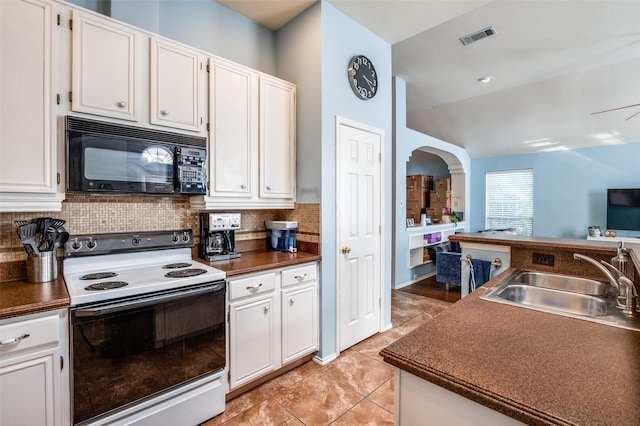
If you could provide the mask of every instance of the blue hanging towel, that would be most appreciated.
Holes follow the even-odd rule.
[[[473,274],[470,273],[469,282],[469,294],[474,290],[473,283],[473,279],[475,279],[475,290],[490,280],[491,264],[492,262],[478,259],[472,259],[471,262],[473,270]]]

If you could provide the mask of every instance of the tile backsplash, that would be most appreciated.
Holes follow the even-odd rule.
[[[199,211],[192,209],[187,196],[168,197],[154,196],[112,195],[104,196],[67,194],[67,198],[62,204],[62,212],[14,213],[0,213],[0,262],[12,262],[26,259],[26,253],[17,235],[13,220],[30,220],[37,217],[52,217],[66,220],[65,228],[71,235],[164,230],[193,229],[194,235],[199,236]],[[264,240],[266,236],[264,220],[290,220],[299,222],[297,236],[298,242],[320,244],[320,207],[319,203],[297,204],[293,210],[223,210],[242,213],[242,229],[236,232],[236,239],[239,250],[243,247],[263,247],[262,241],[249,242],[249,240]]]

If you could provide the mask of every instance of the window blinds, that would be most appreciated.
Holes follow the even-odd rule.
[[[518,235],[532,236],[533,230],[533,169],[524,169],[522,170],[515,170],[491,172],[486,172],[486,192],[485,223],[486,229],[494,229],[515,228]]]

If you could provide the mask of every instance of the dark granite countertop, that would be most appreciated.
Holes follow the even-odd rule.
[[[538,237],[491,233],[460,233],[447,237],[452,241],[496,245],[507,245],[513,248],[542,249],[552,249],[557,248],[565,250],[577,250],[582,252],[597,251],[612,249],[614,252],[618,244],[616,240],[606,241],[581,239],[565,238]]]
[[[427,323],[385,348],[381,353],[385,361],[401,369],[527,424],[542,425],[623,425],[638,424],[640,417],[640,332],[633,331],[492,302],[479,299],[485,288],[495,285],[516,268],[510,268]]]
[[[321,260],[321,255],[303,252],[291,253],[263,249],[249,252],[243,252],[239,258],[221,261],[211,262],[197,258],[196,260],[226,272],[228,278],[239,275],[264,271],[270,269],[285,267],[304,263],[317,261]]]
[[[70,301],[68,293],[61,273],[56,280],[40,283],[29,283],[25,280],[16,280],[0,282],[0,320],[20,316],[57,309],[65,309],[69,307]]]

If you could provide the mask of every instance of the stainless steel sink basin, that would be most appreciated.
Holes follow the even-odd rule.
[[[498,296],[508,301],[519,304],[562,311],[579,315],[594,316],[603,316],[607,315],[607,302],[605,299],[579,293],[570,292],[520,284],[513,284],[505,287],[498,292]]]
[[[610,285],[607,283],[595,280],[564,275],[540,272],[532,271],[522,271],[514,276],[509,281],[520,283],[529,286],[541,287],[566,291],[590,295],[598,295],[600,296],[608,294]]]
[[[558,315],[581,319],[602,324],[640,331],[640,318],[625,316],[620,308],[616,307],[616,293],[611,291],[609,283],[564,275],[532,271],[516,270],[496,285],[487,289],[480,299]]]

